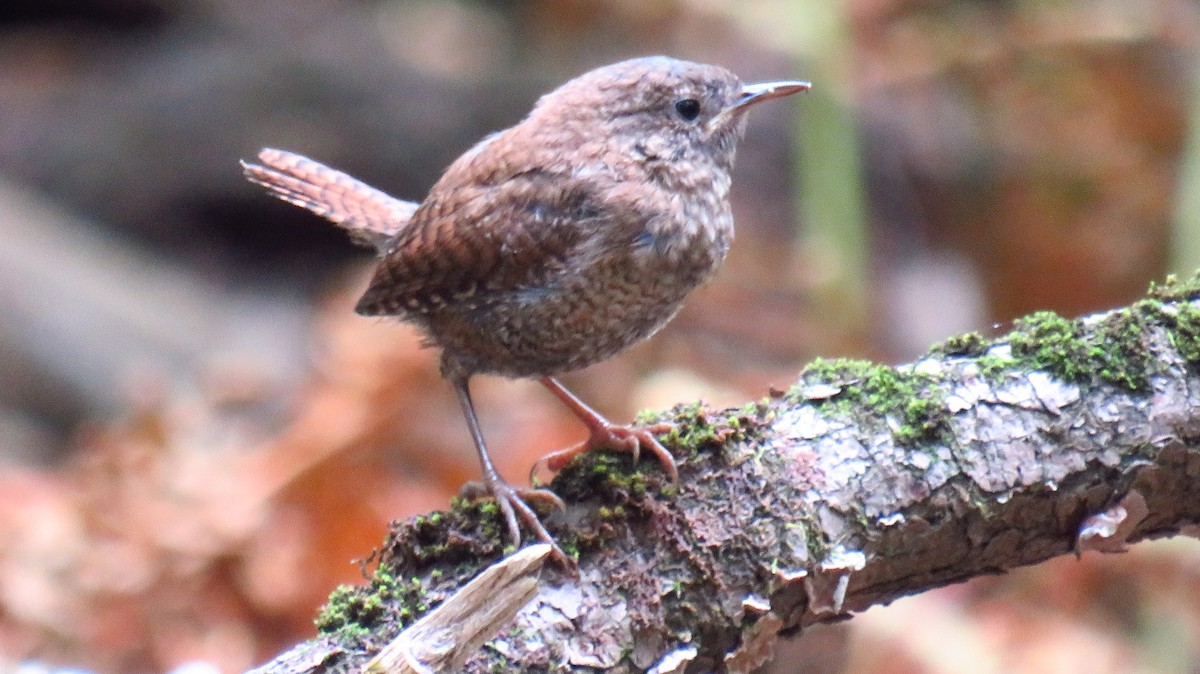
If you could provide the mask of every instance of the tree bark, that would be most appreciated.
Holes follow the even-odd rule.
[[[1176,534],[1200,519],[1200,316],[1191,282],[1160,287],[1133,306],[1073,321],[1042,313],[1017,321],[1015,331],[992,342],[970,334],[951,339],[914,364],[894,368],[853,361],[817,362],[805,369],[795,387],[740,409],[716,411],[696,405],[678,407],[664,417],[676,426],[663,440],[680,459],[681,483],[671,486],[650,461],[632,470],[626,457],[596,453],[566,468],[552,486],[568,503],[567,513],[548,518],[563,547],[579,554],[578,577],[554,565],[543,568],[536,596],[456,672],[749,672],[770,658],[775,640],[813,623],[835,621],[905,595],[1073,552],[1121,549],[1127,541]],[[256,670],[262,672],[357,672],[384,644],[500,556],[501,526],[488,502],[462,502],[449,511],[395,524],[366,586],[338,590],[318,620],[324,634]]]

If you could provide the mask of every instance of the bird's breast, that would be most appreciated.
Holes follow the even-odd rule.
[[[727,174],[717,174],[710,183],[684,190],[676,189],[667,191],[666,208],[646,221],[642,230],[636,234],[629,249],[634,262],[651,275],[680,277],[681,282],[691,279],[697,284],[707,279],[722,262],[732,242],[734,233],[733,220],[728,200],[729,179]]]
[[[728,202],[729,180],[726,172],[708,172],[705,182],[687,187],[624,181],[608,194],[608,201],[628,205],[620,217],[604,219],[579,240],[557,271],[529,284],[492,296],[488,301],[447,308],[429,317],[426,326],[435,343],[443,347],[443,368],[460,372],[488,372],[514,377],[551,374],[586,367],[652,335],[677,313],[687,295],[713,275],[729,248],[733,237],[733,222]]]

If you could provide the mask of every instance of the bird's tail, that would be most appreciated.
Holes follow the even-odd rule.
[[[295,153],[265,147],[258,155],[259,163],[240,162],[247,179],[268,189],[271,194],[282,200],[311,211],[331,221],[346,230],[355,242],[375,248],[381,254],[385,252],[392,237],[408,223],[419,204],[394,198],[344,173]]]

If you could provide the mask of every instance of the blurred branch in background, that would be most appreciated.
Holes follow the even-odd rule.
[[[268,386],[279,396],[277,411],[300,374],[294,364],[304,361],[304,327],[308,320],[308,304],[222,290],[185,269],[69,214],[28,189],[0,180],[0,286],[5,298],[0,304],[0,370],[10,384],[0,389],[0,404],[15,409],[10,418],[35,409],[53,410],[65,420],[82,413],[116,416],[129,404],[128,389],[121,384],[138,371],[159,372],[176,385],[194,384],[215,366],[237,373],[242,384]]]
[[[862,335],[868,330],[871,287],[878,281],[871,265],[866,196],[862,183],[862,124],[859,118],[858,85],[850,20],[850,3],[835,0],[802,3],[781,2],[759,3],[763,16],[747,11],[748,31],[773,35],[779,47],[794,54],[815,83],[809,103],[797,109],[796,152],[799,159],[795,197],[803,225],[798,237],[803,263],[813,269],[808,273],[820,317],[842,335]]]
[[[833,0],[800,3],[777,0],[761,0],[724,8],[731,18],[738,21],[747,33],[794,57],[797,70],[815,84],[804,105],[797,108],[794,155],[798,158],[794,187],[800,225],[794,239],[793,267],[803,270],[794,277],[807,288],[814,305],[812,309],[837,344],[860,339],[868,330],[871,290],[877,278],[871,265],[866,196],[862,183],[862,127],[858,116],[857,81],[849,12],[852,3]]]

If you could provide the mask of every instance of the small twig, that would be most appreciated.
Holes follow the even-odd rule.
[[[496,635],[537,592],[537,575],[553,548],[547,544],[537,544],[523,549],[493,564],[435,609],[404,631],[386,646],[366,666],[365,671],[371,674],[431,674],[454,671],[486,641]]]

